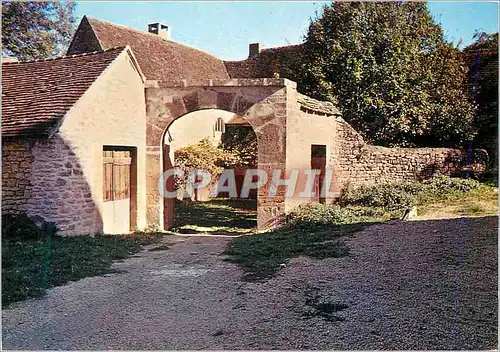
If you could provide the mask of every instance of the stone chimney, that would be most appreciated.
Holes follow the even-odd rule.
[[[252,57],[258,56],[260,52],[261,48],[261,44],[259,43],[252,43],[250,44],[249,45],[249,58]]]
[[[157,23],[152,23],[148,24],[148,32],[159,36],[163,39],[165,40],[169,40],[170,39],[171,31],[168,25],[162,23],[156,22]]]

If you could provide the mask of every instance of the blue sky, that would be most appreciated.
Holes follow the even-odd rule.
[[[301,42],[310,21],[326,2],[308,2],[304,1],[286,2],[210,2],[206,1],[192,2],[138,2],[128,1],[94,2],[78,1],[76,11],[78,19],[86,15],[141,30],[145,30],[148,22],[162,22],[168,24],[172,30],[172,39],[197,47],[225,60],[237,60],[246,58],[248,53],[248,43],[259,42],[266,47],[274,47]],[[457,42],[461,37],[464,45],[469,44],[475,31],[498,32],[498,2],[447,2],[429,2],[428,6],[435,19],[442,24],[447,39]]]

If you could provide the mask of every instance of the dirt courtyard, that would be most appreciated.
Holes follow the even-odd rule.
[[[129,349],[456,349],[497,349],[497,236],[498,220],[494,217],[400,222],[371,226],[346,240],[351,252],[347,257],[319,260],[303,257],[293,259],[276,277],[264,282],[243,282],[241,268],[223,260],[222,252],[231,238],[166,236],[163,241],[171,245],[168,251],[143,251],[131,258],[115,264],[118,273],[89,278],[51,289],[46,297],[18,303],[3,311],[3,349]],[[324,315],[313,302],[333,302],[336,308],[332,314]]]

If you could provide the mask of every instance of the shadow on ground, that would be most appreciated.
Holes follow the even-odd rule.
[[[332,234],[306,228],[302,233],[280,233],[238,237],[237,241],[248,238],[249,256],[265,261],[266,257],[287,260],[281,254],[284,249],[294,256],[280,268],[280,274],[258,283],[242,282],[240,268],[225,261],[220,254],[232,240],[190,237],[168,249],[168,254],[147,250],[116,265],[121,274],[89,278],[55,288],[43,299],[22,302],[2,311],[2,347],[8,350],[199,350],[302,350],[496,350],[498,342],[498,219],[493,217],[415,221],[398,221],[367,226],[360,231],[352,232],[358,224],[334,226]],[[348,255],[335,256],[335,241],[340,235],[349,249]],[[315,256],[317,250],[326,255]]]
[[[175,218],[172,231],[184,234],[204,234],[208,233],[211,235],[238,235],[253,230],[257,225],[257,205],[256,200],[249,199],[243,200],[213,200],[206,202],[193,202],[187,201],[177,202],[175,206]]]

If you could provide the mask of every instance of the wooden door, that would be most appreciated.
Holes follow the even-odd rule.
[[[175,198],[164,198],[163,201],[164,216],[163,221],[163,228],[166,230],[173,225],[174,217]],[[164,171],[166,171],[174,168],[173,162],[170,158],[170,145],[164,144],[163,147],[163,166]],[[167,183],[164,185],[166,190],[169,192],[173,192],[175,188],[174,178],[173,176],[164,181]]]
[[[103,152],[103,199],[104,203],[103,216],[103,223],[104,233],[117,234],[130,232],[130,213],[131,205],[130,201],[131,189],[130,175],[131,171],[131,151],[123,150],[104,149]]]
[[[321,192],[323,187],[325,175],[326,163],[326,145],[311,145],[311,169],[320,170],[320,174],[315,177],[315,182],[313,187],[314,193],[314,199],[317,199],[320,203],[324,203],[326,199],[324,194]]]

